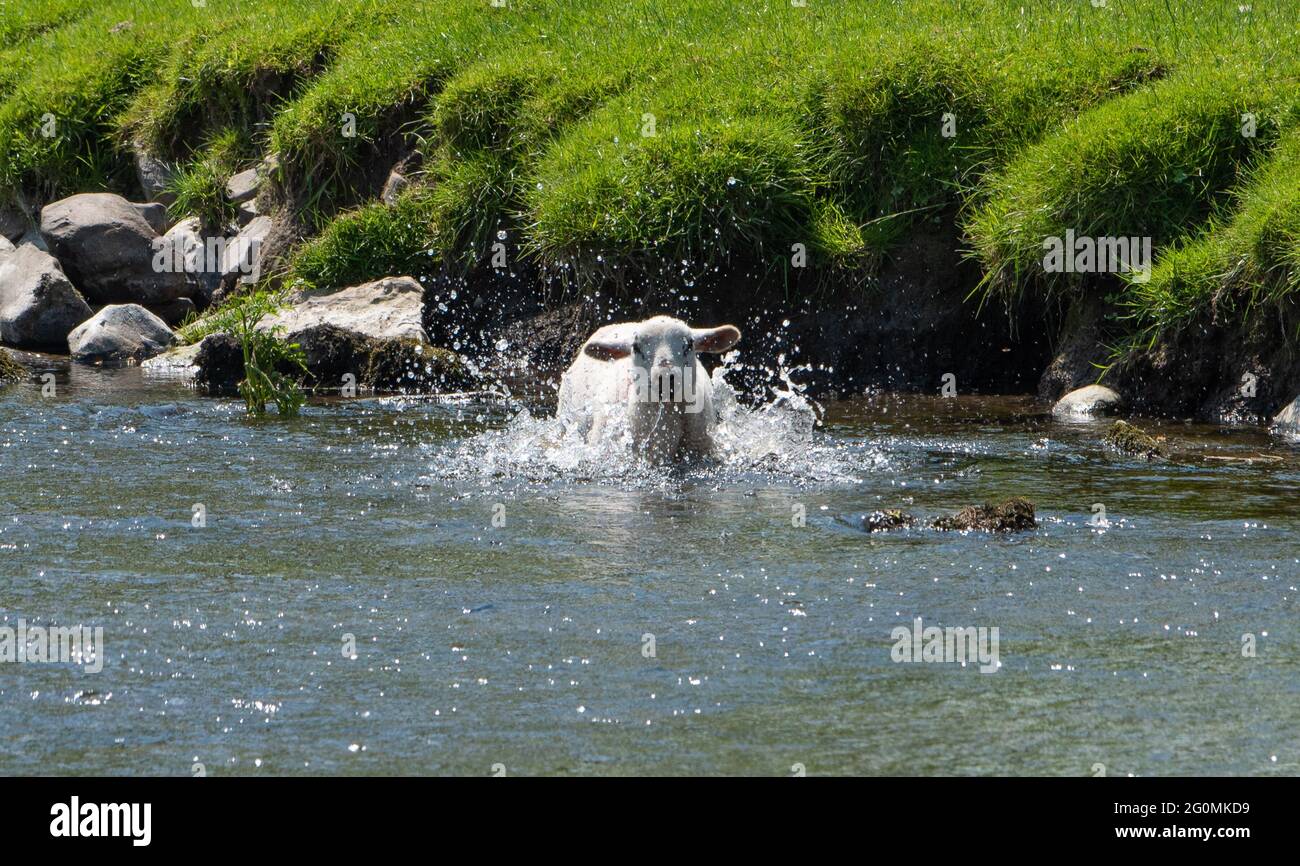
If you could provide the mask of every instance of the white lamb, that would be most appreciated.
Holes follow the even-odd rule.
[[[732,348],[742,337],[738,329],[730,325],[698,330],[675,318],[659,316],[640,322],[614,324],[601,327],[587,341],[561,381],[558,413],[562,422],[594,444],[621,423],[635,449],[649,462],[658,463],[714,454],[713,431],[717,422],[710,379],[697,354],[701,352],[722,353]]]

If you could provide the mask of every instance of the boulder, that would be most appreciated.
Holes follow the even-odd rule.
[[[151,218],[156,222],[156,210],[148,206],[135,205],[116,195],[105,193],[75,195],[45,206],[41,214],[41,233],[53,255],[58,258],[68,276],[90,303],[97,304],[126,303],[155,304],[189,296],[192,291],[184,272],[155,263],[162,243]]]
[[[234,204],[238,204],[249,201],[256,197],[262,179],[259,168],[252,168],[233,175],[227,182],[225,190],[227,198]]]
[[[208,306],[221,281],[224,238],[204,236],[200,219],[196,217],[190,217],[174,224],[164,236],[164,242],[173,253],[179,256],[182,266],[191,284],[192,296],[201,308]]]
[[[465,390],[475,385],[475,378],[457,354],[411,338],[379,339],[329,324],[319,324],[289,335],[288,339],[302,347],[307,373],[304,377],[301,369],[286,365],[279,372],[301,379],[305,389],[336,394],[348,383],[358,390],[387,393],[444,393]],[[233,394],[243,376],[243,358],[240,342],[228,334],[213,334],[203,340],[192,361],[197,368],[195,383],[209,393]]]
[[[289,340],[300,344],[311,380],[308,384],[312,387],[326,390],[340,388],[344,385],[344,376],[352,375],[352,384],[360,385],[364,381],[374,348],[374,341],[365,335],[329,324],[321,324],[296,333]]]
[[[910,514],[897,509],[876,510],[860,517],[859,527],[866,532],[880,532],[909,527],[916,525],[916,518]]]
[[[933,521],[932,525],[935,529],[955,531],[968,531],[1011,532],[1028,530],[1036,527],[1035,508],[1034,504],[1025,498],[1014,497],[999,504],[993,505],[967,506],[950,517],[939,518]]]
[[[1291,440],[1300,440],[1300,396],[1297,396],[1293,401],[1282,409],[1272,420],[1271,430],[1278,435]]]
[[[241,229],[239,233],[227,243],[222,261],[220,285],[223,292],[229,294],[237,284],[254,284],[260,280],[264,255],[264,245],[273,227],[272,218],[265,216],[257,216]]]
[[[137,143],[132,147],[138,181],[145,196],[149,201],[169,205],[175,200],[175,195],[169,192],[168,188],[174,177],[174,169],[167,163],[149,152],[144,146]]]
[[[140,204],[131,204],[157,234],[164,235],[170,226],[171,222],[166,205],[155,202]]]
[[[92,316],[92,310],[64,274],[57,260],[33,246],[26,245],[0,255],[0,342],[23,348],[52,348],[63,352],[68,344],[68,333]]]
[[[10,205],[0,205],[0,239],[13,242],[17,241],[30,230],[31,224],[26,214],[16,206]]]
[[[143,360],[161,353],[174,342],[173,332],[163,321],[138,304],[107,305],[88,321],[79,326],[68,335],[69,347],[74,361],[109,366],[115,366]]]
[[[238,205],[236,215],[237,223],[241,228],[246,226],[261,214],[257,205],[256,201],[248,201]]]
[[[1122,397],[1112,389],[1101,385],[1093,384],[1071,391],[1059,399],[1053,407],[1052,414],[1057,419],[1088,418],[1111,414],[1121,409],[1124,404]]]
[[[1124,421],[1120,420],[1114,422],[1103,438],[1103,443],[1114,450],[1124,454],[1142,457],[1147,460],[1166,458],[1167,454],[1162,444],[1163,437],[1159,439]]]
[[[243,353],[240,341],[231,335],[222,333],[208,335],[201,342],[193,360],[196,367],[195,385],[209,394],[232,395],[236,393],[238,384],[243,378]]]
[[[409,337],[376,341],[365,374],[361,379],[362,384],[376,392],[397,393],[444,393],[460,391],[474,387],[475,379],[459,356],[451,351],[432,346]]]
[[[172,378],[192,378],[197,371],[197,357],[202,345],[202,340],[198,343],[174,347],[154,357],[144,360],[140,365],[142,369],[154,375]]]
[[[179,325],[192,315],[197,314],[197,308],[194,302],[188,298],[179,298],[174,300],[160,304],[154,304],[148,305],[147,309],[171,327],[175,327]]]
[[[381,340],[406,339],[425,344],[429,342],[422,325],[423,289],[419,282],[409,277],[390,277],[332,292],[300,293],[288,300],[289,308],[259,323],[259,328],[266,329],[279,326],[290,336],[319,325],[330,325]]]
[[[9,239],[0,234],[0,256],[3,256],[8,253],[15,251],[16,247]]]

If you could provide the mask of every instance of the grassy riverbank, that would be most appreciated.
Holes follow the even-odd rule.
[[[719,266],[780,277],[799,243],[817,273],[869,269],[922,220],[959,226],[955,242],[979,260],[990,295],[1078,291],[1080,277],[1042,273],[1042,239],[1066,233],[1153,237],[1157,261],[1150,282],[1105,285],[1131,313],[1134,334],[1176,329],[1211,309],[1238,318],[1262,304],[1291,303],[1300,287],[1300,84],[1295,12],[1288,4],[1136,0],[1023,2],[1019,0],[809,0],[806,6],[689,0],[462,0],[297,0],[282,2],[159,0],[0,0],[0,191],[36,202],[99,187],[131,189],[133,145],[186,169],[199,187],[205,165],[245,166],[278,152],[284,186],[314,236],[295,255],[292,275],[318,285],[342,285],[393,273],[428,274],[483,266],[503,231],[510,254],[587,279],[628,263],[675,277]],[[414,150],[423,168],[394,206],[375,202],[386,168]],[[1243,115],[1253,116],[1254,135],[1243,135]]]

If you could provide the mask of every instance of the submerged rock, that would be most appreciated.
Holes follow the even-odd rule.
[[[936,529],[961,531],[978,530],[993,532],[1016,532],[1036,528],[1035,505],[1028,500],[1020,497],[1014,497],[996,505],[986,504],[978,506],[967,506],[951,517],[937,518],[931,525]]]
[[[1290,440],[1300,440],[1300,396],[1297,396],[1291,403],[1286,406],[1272,419],[1271,431]]]
[[[68,335],[68,341],[73,360],[83,363],[115,366],[143,360],[163,352],[174,340],[173,332],[162,320],[138,304],[107,305],[92,318],[79,326]]]
[[[173,347],[158,355],[145,360],[140,364],[141,368],[155,375],[168,377],[191,378],[197,371],[196,358],[202,344],[201,340],[200,343]]]
[[[1123,398],[1115,391],[1105,386],[1094,384],[1071,391],[1059,399],[1052,408],[1052,415],[1058,419],[1087,418],[1112,414],[1121,409],[1124,404]]]
[[[878,532],[910,527],[916,524],[916,518],[909,514],[898,509],[886,509],[872,512],[861,517],[860,528],[866,532]]]
[[[199,348],[194,357],[194,364],[197,368],[195,375],[195,385],[211,394],[236,394],[238,384],[243,378],[243,356],[241,342],[229,334],[220,333],[208,335],[198,344]]]
[[[0,342],[20,348],[52,348],[62,352],[67,347],[69,332],[92,316],[92,310],[64,274],[57,260],[33,246],[25,244],[16,250],[0,253]]]
[[[1142,457],[1148,460],[1166,457],[1168,455],[1159,440],[1136,427],[1121,420],[1114,422],[1103,438],[1104,444],[1122,453]]]
[[[0,347],[0,386],[20,381],[26,378],[27,372],[26,368],[15,360],[11,356],[6,350]]]
[[[364,382],[366,386],[380,392],[415,393],[442,393],[463,390],[473,387],[474,378],[462,360],[456,353],[409,338],[378,341],[371,355]]]
[[[324,323],[290,334],[283,338],[302,347],[307,373],[305,377],[297,367],[286,366],[279,372],[300,378],[304,388],[325,393],[343,393],[349,396],[365,391],[380,393],[446,393],[474,387],[475,377],[457,354],[413,339],[375,339],[364,334]],[[196,384],[211,393],[233,393],[243,376],[243,356],[240,342],[231,335],[219,334],[206,337],[195,356]]]
[[[155,267],[160,227],[159,205],[135,205],[116,195],[105,193],[73,195],[45,206],[41,214],[41,235],[69,278],[91,304],[131,303],[158,304],[190,296],[191,288],[183,271]]]

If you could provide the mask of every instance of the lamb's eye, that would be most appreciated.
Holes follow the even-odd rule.
[[[644,353],[640,344],[636,342],[634,342],[632,347],[635,354],[642,357]]]
[[[693,340],[688,338],[684,342],[684,352],[689,353],[693,348]]]

